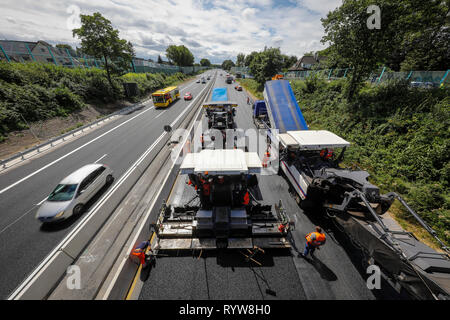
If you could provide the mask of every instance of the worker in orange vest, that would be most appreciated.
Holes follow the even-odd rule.
[[[325,160],[326,160],[330,159],[333,155],[333,151],[332,149],[328,149],[324,148],[326,149],[322,149],[320,153],[320,157],[321,157]]]
[[[321,228],[318,225],[315,232],[312,232],[306,235],[306,241],[305,250],[302,256],[305,257],[309,254],[309,252],[312,256],[316,248],[321,249],[319,247],[325,244],[326,240],[325,234],[323,233]]]
[[[202,185],[203,195],[209,197],[210,193],[211,186],[209,181],[206,177],[206,180],[202,178],[200,178],[200,181]]]
[[[248,191],[244,194],[244,195],[242,204],[244,205],[248,205],[250,201],[250,197]]]

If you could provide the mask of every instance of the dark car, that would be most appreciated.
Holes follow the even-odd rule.
[[[241,86],[240,85],[236,85],[235,88],[237,91],[242,91],[243,90]]]

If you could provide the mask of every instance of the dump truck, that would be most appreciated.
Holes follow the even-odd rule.
[[[266,107],[265,102],[264,100],[258,100],[254,102],[253,107],[253,111],[252,118],[253,116],[253,121],[257,129],[267,129],[269,126],[268,122],[269,120]]]
[[[237,103],[232,101],[228,100],[228,93],[226,87],[219,87],[213,89],[211,96],[211,100],[203,104],[206,116],[208,120],[208,129],[220,129],[218,130],[233,129],[234,127],[234,116],[236,112]]]

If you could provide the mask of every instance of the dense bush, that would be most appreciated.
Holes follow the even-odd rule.
[[[344,163],[348,166],[357,166],[366,170],[371,174],[370,180],[381,188],[382,192],[394,191],[402,195],[411,205],[437,232],[446,243],[450,244],[450,194],[449,190],[450,172],[450,103],[449,88],[424,89],[412,88],[405,81],[396,81],[384,83],[377,86],[365,85],[350,104],[344,94],[349,84],[345,79],[329,82],[313,77],[303,81],[291,81],[291,85],[310,129],[327,129],[341,136],[353,144],[347,151]],[[396,218],[415,224],[415,220],[404,211],[395,209]],[[256,88],[257,84],[252,80],[246,80],[246,88]]]
[[[0,62],[0,140],[1,142],[10,131],[25,129],[26,125],[24,119],[28,122],[36,121],[58,116],[66,116],[72,112],[82,109],[86,103],[107,103],[125,99],[123,82],[137,82],[139,89],[139,96],[133,98],[135,101],[157,89],[186,80],[186,75],[179,73],[168,76],[161,74],[128,74],[121,77],[112,78],[114,89],[109,85],[105,72],[99,69],[73,69],[46,64],[29,63],[25,64]]]
[[[263,96],[261,91],[260,86],[255,80],[251,79],[238,79],[239,83],[247,90],[253,94],[257,99],[263,99]]]

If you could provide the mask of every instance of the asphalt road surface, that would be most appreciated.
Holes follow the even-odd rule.
[[[373,292],[367,288],[365,279],[351,255],[341,243],[339,236],[318,217],[311,217],[304,214],[290,194],[287,181],[281,176],[259,176],[259,186],[265,203],[276,203],[281,199],[290,217],[296,224],[296,228],[292,233],[293,250],[267,250],[264,255],[260,254],[255,258],[262,266],[246,262],[244,257],[238,252],[212,253],[203,251],[202,257],[198,258],[198,252],[159,258],[143,285],[139,296],[139,300],[172,299],[334,299],[371,300],[380,297],[378,293]],[[247,129],[254,128],[252,120],[252,107],[247,104],[247,95],[245,91],[239,92],[234,89],[235,84],[226,85],[223,77],[217,76],[215,87],[228,87],[229,99],[238,103],[236,119],[237,128]],[[305,259],[297,255],[304,250],[306,234],[314,230],[315,225],[323,226],[327,236],[327,242],[320,250],[316,250],[315,259]],[[177,201],[190,199],[192,195],[187,191],[181,196],[177,190],[183,190],[184,177],[179,176],[175,185],[173,197]]]
[[[180,99],[168,108],[155,109],[151,100],[144,107],[107,124],[100,128],[12,169],[0,174],[0,297],[5,299],[21,282],[52,250],[76,225],[79,219],[70,219],[66,222],[53,226],[43,226],[35,217],[38,206],[49,194],[62,178],[84,165],[95,162],[107,164],[113,170],[116,181],[162,133],[164,124],[171,124],[188,105],[191,101],[184,101],[183,96],[185,92],[192,92],[194,99],[206,85],[198,83],[194,80],[180,86]],[[97,198],[102,195],[98,193]]]

